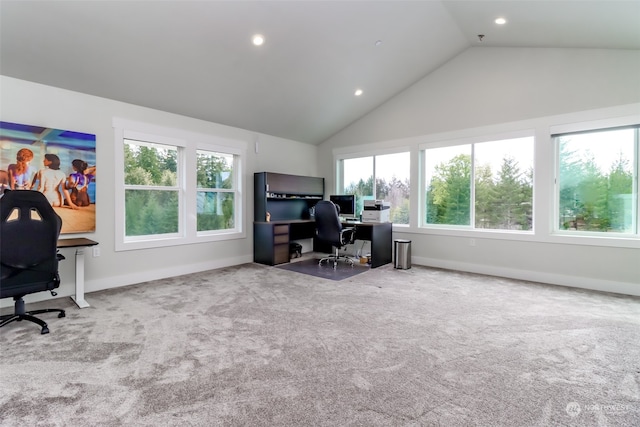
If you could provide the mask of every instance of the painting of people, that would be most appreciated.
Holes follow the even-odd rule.
[[[96,193],[95,189],[96,175],[96,136],[92,134],[0,121],[0,195],[7,189],[40,191],[45,195],[63,221],[61,233],[66,234],[94,232],[96,225]]]

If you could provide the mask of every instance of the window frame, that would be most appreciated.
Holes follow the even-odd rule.
[[[159,191],[176,191],[178,195],[178,231],[174,233],[167,233],[150,235],[128,236],[124,235],[124,242],[132,243],[149,240],[154,240],[173,239],[178,238],[184,234],[184,227],[183,222],[185,201],[184,200],[185,190],[184,186],[181,182],[180,178],[184,169],[184,149],[186,145],[183,140],[170,138],[163,138],[138,132],[125,130],[123,135],[122,146],[123,150],[126,141],[131,141],[138,142],[142,145],[158,145],[165,146],[169,148],[175,148],[177,152],[177,177],[176,187],[168,187],[153,185],[134,185],[124,183],[124,156],[122,165],[123,173],[122,183],[125,195],[127,190]],[[122,218],[123,233],[126,233],[126,210],[122,210],[124,214]],[[126,199],[122,204],[126,207]],[[153,142],[148,139],[155,139]]]
[[[115,252],[122,251],[166,247],[189,244],[230,240],[246,238],[245,208],[246,204],[246,183],[244,179],[244,171],[246,167],[246,142],[217,136],[198,133],[119,118],[113,118],[115,156],[114,161],[115,199],[114,203],[115,233]],[[124,139],[129,139],[178,147],[178,172],[177,183],[179,194],[179,215],[178,233],[125,237],[125,220]],[[197,231],[197,194],[196,169],[197,165],[196,154],[198,150],[230,154],[234,156],[234,181],[235,185],[234,210],[234,229]]]
[[[535,183],[537,174],[535,153],[537,141],[535,130],[531,128],[503,133],[479,135],[470,137],[419,144],[420,162],[420,179],[419,184],[420,188],[418,228],[426,230],[457,230],[489,234],[496,233],[500,234],[535,235],[536,231],[536,187]],[[524,138],[533,138],[533,151],[532,156],[533,160],[532,199],[532,228],[528,230],[519,230],[484,228],[476,228],[476,160],[475,145],[500,141],[521,139]],[[432,149],[460,146],[470,145],[470,154],[471,158],[470,167],[471,171],[470,188],[470,209],[468,225],[445,224],[431,224],[426,222],[426,194],[428,186],[426,179],[426,151]]]
[[[196,198],[195,227],[196,233],[199,237],[224,235],[238,228],[238,216],[237,212],[242,212],[242,202],[238,196],[239,186],[242,181],[240,172],[242,169],[241,163],[242,157],[239,152],[233,154],[229,148],[218,145],[214,145],[205,143],[200,143],[196,145],[195,154],[196,152],[194,169],[197,173],[197,154],[200,150],[212,153],[232,155],[233,157],[232,174],[233,178],[232,180],[233,186],[231,189],[215,188],[208,188],[198,187],[194,176],[194,182]],[[197,231],[197,192],[234,193],[234,222],[235,226],[233,229],[211,230]]]
[[[412,183],[413,181],[413,173],[415,169],[413,161],[414,154],[411,146],[403,144],[403,145],[391,147],[383,147],[361,150],[351,150],[357,147],[348,147],[345,149],[334,150],[333,160],[334,174],[334,188],[335,194],[342,194],[344,187],[344,160],[371,157],[373,158],[372,172],[373,174],[373,197],[376,198],[376,157],[380,156],[404,153],[409,153],[409,164],[410,170],[409,177],[410,191],[409,204],[410,220],[409,224],[393,223],[393,227],[403,228],[407,228],[411,227],[414,215],[414,203],[412,202],[414,192]]]
[[[562,237],[572,238],[625,239],[640,240],[640,188],[640,118],[633,116],[615,119],[576,123],[569,125],[555,126],[550,129],[550,140],[553,148],[554,162],[552,226],[552,235]],[[632,211],[634,231],[628,233],[626,232],[567,230],[560,228],[560,160],[560,142],[559,137],[564,135],[593,133],[611,131],[624,128],[631,128],[635,129],[634,153],[631,163],[633,169],[632,186],[637,199]]]
[[[396,232],[467,239],[469,246],[474,246],[475,238],[533,243],[553,243],[557,244],[640,249],[640,236],[586,235],[554,233],[555,193],[555,159],[551,134],[633,125],[640,123],[640,102],[624,105],[572,112],[475,127],[436,132],[403,138],[333,148],[332,174],[336,186],[340,185],[337,160],[346,157],[361,157],[409,150],[411,154],[411,218],[409,227],[399,229],[393,224]],[[417,223],[424,215],[426,188],[425,183],[423,149],[495,139],[515,138],[534,135],[534,171],[533,182],[534,190],[532,211],[534,219],[533,233],[514,230],[472,229],[455,229],[445,225],[432,225],[425,227]],[[635,181],[640,188],[640,167]],[[640,200],[637,213],[640,217]]]

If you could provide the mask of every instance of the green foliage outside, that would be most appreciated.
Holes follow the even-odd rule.
[[[559,205],[559,225],[561,229],[573,230],[609,232],[632,232],[632,207],[635,202],[633,195],[633,175],[629,160],[622,155],[610,166],[608,171],[603,171],[599,168],[593,155],[585,159],[576,152],[569,150],[562,140],[560,144]]]
[[[131,186],[144,186],[140,188],[130,188],[125,191],[125,236],[136,236],[175,233],[179,232],[179,205],[177,185],[177,150],[131,143],[124,145],[125,177],[125,184]],[[234,192],[198,191],[198,231],[234,228]],[[232,164],[227,164],[225,156],[199,155],[197,161],[197,183],[199,188],[208,189],[233,189]]]
[[[502,163],[495,179],[489,165],[483,165],[476,168],[475,181],[475,228],[515,230],[532,230],[533,169],[524,172],[520,170],[518,162],[510,157],[502,158]]]
[[[409,224],[410,214],[409,204],[410,188],[408,180],[400,181],[395,177],[389,182],[383,179],[376,179],[376,194],[375,198],[391,202],[390,217],[390,221],[396,224]],[[369,176],[366,181],[361,179],[356,183],[352,183],[345,188],[344,194],[356,194],[356,212],[358,213],[362,211],[364,207],[364,200],[374,200],[373,177]]]
[[[356,213],[360,213],[364,208],[364,201],[365,199],[369,200],[373,199],[373,177],[369,176],[366,181],[361,178],[357,183],[352,183],[345,187],[344,194],[352,194],[356,195]]]
[[[199,191],[197,199],[197,231],[203,231],[231,229],[235,227],[234,218],[234,192],[208,191]],[[233,155],[228,155],[199,152],[197,156],[197,187],[203,189],[233,190]]]
[[[471,159],[469,155],[460,154],[454,157],[447,163],[441,163],[435,167],[435,172],[428,186],[426,198],[427,203],[426,220],[428,224],[439,224],[470,225],[471,189]]]
[[[220,230],[234,228],[234,193],[198,192],[197,231]]]
[[[533,173],[532,169],[523,173],[514,158],[507,157],[502,160],[501,168],[495,176],[489,165],[480,165],[475,168],[475,228],[518,230],[530,230],[532,226],[532,204],[533,188],[532,183]],[[428,185],[426,197],[426,222],[430,224],[471,225],[471,208],[472,204],[471,185],[471,155],[461,154],[444,163],[438,164]]]
[[[125,236],[132,236],[178,233],[178,192],[174,189],[177,183],[177,150],[166,150],[141,145],[125,144],[124,149],[125,173],[125,184],[132,185],[167,187],[174,187],[170,189],[129,189],[125,191]]]

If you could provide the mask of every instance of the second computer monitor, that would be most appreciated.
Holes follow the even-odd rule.
[[[345,217],[356,217],[356,195],[330,195],[329,200],[338,206],[340,210],[339,215]]]

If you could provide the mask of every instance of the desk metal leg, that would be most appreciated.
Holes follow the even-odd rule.
[[[79,308],[83,308],[90,307],[89,303],[84,299],[84,248],[76,248],[75,265],[75,296],[72,296],[72,298]]]

